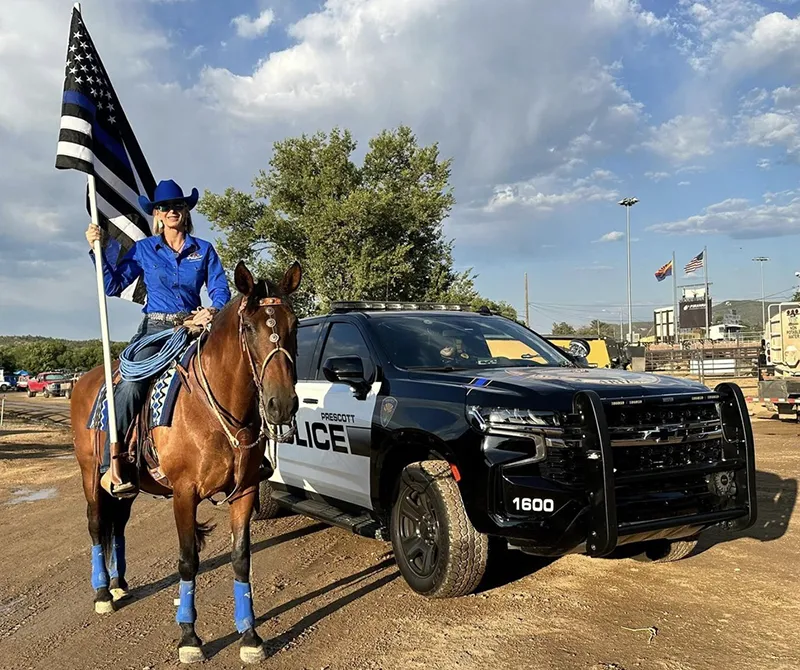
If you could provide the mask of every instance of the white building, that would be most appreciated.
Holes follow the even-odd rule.
[[[654,321],[655,331],[654,333],[657,343],[666,342],[675,342],[674,306],[658,308],[654,310]]]

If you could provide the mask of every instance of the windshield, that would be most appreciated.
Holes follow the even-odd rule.
[[[372,315],[377,338],[391,361],[398,367],[409,369],[466,369],[490,367],[541,366],[558,367],[573,365],[570,361],[551,345],[519,324],[501,317],[472,314],[380,314]]]

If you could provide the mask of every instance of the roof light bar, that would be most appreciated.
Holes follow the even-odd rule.
[[[417,310],[424,311],[471,311],[469,305],[419,302],[347,301],[335,301],[331,303],[331,312],[364,311],[413,311]]]

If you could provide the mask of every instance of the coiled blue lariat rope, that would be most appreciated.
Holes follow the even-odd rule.
[[[167,330],[146,336],[127,346],[120,355],[120,370],[123,379],[127,381],[141,381],[151,378],[166,369],[183,351],[189,338],[188,331],[184,326],[174,330]],[[132,359],[144,348],[162,341],[166,342],[159,352],[148,358],[137,361]]]

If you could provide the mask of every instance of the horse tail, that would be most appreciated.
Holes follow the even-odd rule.
[[[216,525],[209,522],[197,522],[195,526],[195,536],[197,549],[199,553],[204,549],[207,537],[214,529]]]

